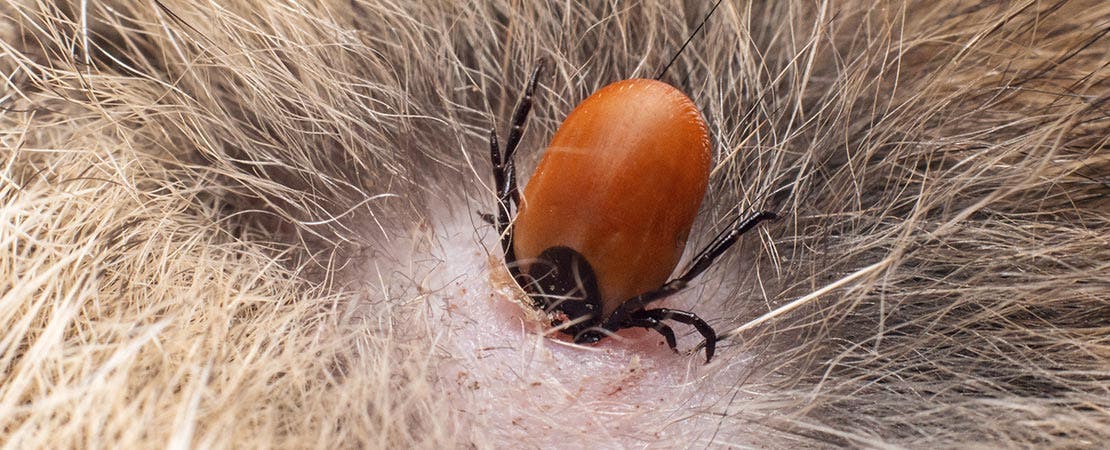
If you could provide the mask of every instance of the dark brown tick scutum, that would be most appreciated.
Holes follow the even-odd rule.
[[[568,247],[559,246],[545,249],[519,281],[536,305],[555,317],[552,324],[556,326],[562,326],[565,333],[576,336],[587,330],[600,324],[602,311],[601,298],[595,272],[585,257],[578,252]]]

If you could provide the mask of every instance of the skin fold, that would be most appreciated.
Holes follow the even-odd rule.
[[[678,272],[739,213],[767,210],[781,218],[755,228],[687,289],[656,306],[697,312],[722,336],[710,365],[696,349],[701,335],[677,325],[678,354],[657,333],[631,328],[591,346],[574,345],[526,303],[505,269],[496,231],[480,217],[497,212],[489,158],[489,129],[504,135],[519,96],[538,60],[547,67],[515,160],[522,188],[533,175],[545,147],[575,105],[612,81],[655,77],[713,5],[664,1],[618,2],[141,1],[71,2],[0,0],[0,448],[306,448],[560,448],[1093,447],[1110,440],[1110,349],[1106,342],[1110,272],[1107,43],[1110,4],[1097,1],[1009,2],[723,2],[662,78],[692,100],[709,129],[709,181],[682,254],[676,255]]]

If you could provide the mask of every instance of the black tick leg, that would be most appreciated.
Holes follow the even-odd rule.
[[[664,337],[671,350],[677,351],[677,341],[674,332],[670,327],[659,320],[649,315],[641,316],[634,314],[632,319],[627,324],[628,327],[640,327],[655,330]]]
[[[622,303],[612,316],[612,320],[617,323],[626,320],[637,311],[643,309],[650,303],[672,295],[682,290],[696,277],[708,269],[715,259],[736,243],[741,235],[751,229],[764,220],[777,219],[777,215],[770,212],[763,211],[752,214],[741,220],[738,215],[730,227],[716,236],[713,241],[697,254],[687,270],[679,277],[671,280],[658,289],[640,295]]]
[[[512,275],[517,278],[519,271],[513,263],[516,259],[512,244],[512,234],[510,201],[513,207],[519,208],[520,201],[515,172],[515,165],[513,157],[523,135],[528,115],[533,103],[533,94],[543,67],[540,63],[534,71],[522,97],[516,106],[512,119],[504,152],[500,148],[495,130],[491,128],[489,141],[495,188],[498,199],[498,212],[492,221],[498,232],[506,262]],[[483,215],[484,221],[493,215]]]
[[[653,320],[657,322],[665,320],[673,320],[677,322],[694,326],[697,331],[706,339],[705,345],[706,351],[706,363],[710,361],[715,351],[715,345],[717,341],[717,335],[711,326],[695,314],[685,311],[662,308],[642,310],[633,313],[633,320]],[[669,343],[673,344],[673,333],[668,339]],[[670,346],[674,348],[675,344]]]

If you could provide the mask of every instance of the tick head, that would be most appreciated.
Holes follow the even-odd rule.
[[[582,254],[568,247],[559,246],[546,249],[530,265],[523,277],[521,284],[536,306],[551,315],[553,326],[560,327],[560,331],[573,337],[601,323],[602,305],[595,272]]]

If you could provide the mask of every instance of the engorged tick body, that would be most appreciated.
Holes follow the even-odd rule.
[[[665,83],[640,78],[609,84],[582,102],[563,122],[523,192],[523,199],[514,227],[513,244],[522,272],[537,279],[548,270],[532,263],[547,249],[557,247],[573,248],[589,262],[599,283],[600,317],[608,317],[622,301],[662,286],[678,264],[706,189],[710,165],[709,135],[697,109],[685,95]]]
[[[495,132],[491,132],[491,155],[499,200],[499,214],[492,220],[499,231],[509,271],[537,306],[552,314],[553,324],[580,343],[592,343],[619,329],[634,327],[651,328],[662,334],[672,349],[677,346],[673,331],[661,321],[672,320],[693,325],[705,338],[707,362],[715,352],[716,334],[706,322],[689,312],[661,308],[644,309],[650,303],[681,290],[742,234],[760,221],[776,216],[762,211],[735,222],[695,257],[686,273],[667,282],[680,259],[707,186],[711,160],[709,132],[697,108],[685,94],[660,81],[641,79],[622,80],[600,89],[577,106],[558,129],[521,198],[516,185],[513,154],[521,136],[540,70],[536,70],[516,110],[504,153],[499,148]],[[510,204],[520,209],[514,222],[510,220]]]

